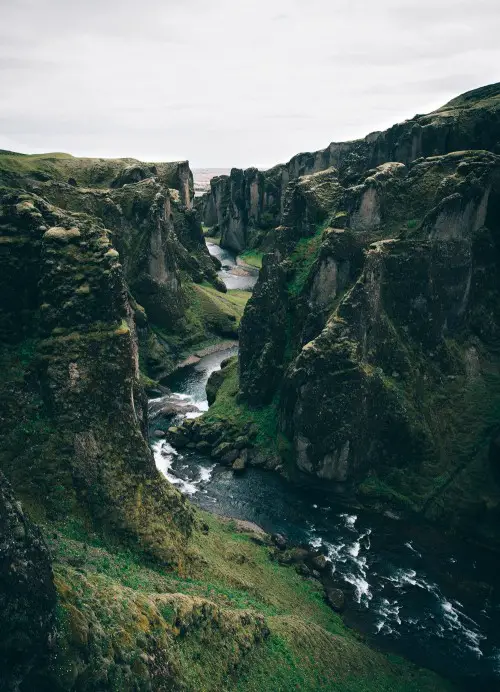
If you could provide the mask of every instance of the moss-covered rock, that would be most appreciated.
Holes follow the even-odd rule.
[[[0,472],[0,662],[2,672],[0,686],[2,690],[36,689],[39,671],[48,661],[51,639],[54,635],[55,625],[56,592],[53,584],[50,554],[41,534],[24,513],[4,475]]]
[[[10,251],[1,254],[2,284],[17,297],[11,302],[1,302],[0,324],[12,344],[3,351],[4,371],[1,392],[6,414],[2,422],[1,466],[23,496],[40,507],[38,511],[60,516],[81,506],[97,522],[166,562],[175,563],[182,551],[181,536],[189,534],[192,516],[183,499],[157,472],[146,440],[145,397],[140,383],[137,339],[122,266],[117,255],[108,253],[111,246],[108,232],[95,218],[63,211],[32,194],[7,192],[2,197],[1,225]],[[26,306],[23,318],[19,320],[20,306]]]
[[[490,432],[499,416],[497,347],[500,331],[499,294],[494,278],[498,268],[498,214],[500,194],[500,159],[490,152],[466,151],[368,170],[356,185],[334,184],[335,193],[319,198],[311,175],[290,186],[290,200],[284,217],[288,224],[276,230],[275,251],[266,257],[259,280],[241,323],[240,386],[243,400],[256,407],[278,400],[280,429],[286,442],[280,453],[289,471],[328,481],[358,483],[365,501],[382,504],[392,502],[455,525],[478,538],[499,541],[492,527],[500,505],[500,490],[489,465]],[[476,420],[465,431],[463,421],[471,416],[482,391],[482,409],[476,409]],[[342,228],[331,227],[342,214]],[[314,228],[308,218],[321,223]]]
[[[211,190],[200,198],[197,204],[205,224],[210,227],[217,225],[221,232],[221,244],[238,252],[250,247],[263,246],[267,249],[274,244],[274,232],[268,230],[283,224],[290,194],[289,184],[334,167],[344,184],[362,183],[357,208],[353,209],[353,224],[370,231],[377,224],[381,209],[377,194],[377,182],[383,176],[397,174],[402,164],[407,165],[420,158],[470,150],[488,150],[500,154],[498,131],[500,124],[500,84],[493,84],[463,94],[439,109],[427,115],[417,115],[382,132],[375,132],[362,139],[345,142],[333,142],[323,150],[295,155],[287,164],[281,164],[261,173],[254,168],[246,170],[232,169],[230,176],[220,176],[211,180]],[[360,181],[371,168],[370,182]],[[315,214],[314,205],[309,205],[310,214]],[[408,220],[416,217],[407,216]]]

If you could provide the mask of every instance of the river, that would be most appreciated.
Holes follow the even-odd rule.
[[[236,254],[229,250],[222,248],[218,245],[207,240],[206,244],[210,254],[219,259],[222,265],[222,269],[218,272],[219,276],[224,282],[229,290],[237,289],[244,290],[251,290],[257,281],[259,270],[255,268],[245,264],[238,259]]]
[[[348,605],[344,617],[346,623],[365,634],[373,646],[400,654],[461,684],[467,690],[500,690],[500,601],[498,597],[498,559],[487,552],[440,533],[426,523],[406,523],[395,514],[380,515],[346,504],[342,497],[292,486],[276,474],[249,468],[243,476],[233,474],[231,469],[217,466],[209,459],[191,451],[177,452],[168,442],[151,437],[157,468],[197,505],[214,513],[255,522],[269,532],[283,533],[289,541],[326,547],[333,568],[347,595]],[[167,384],[177,396],[193,407],[187,416],[198,416],[208,407],[204,388],[211,372],[219,368],[223,359],[237,352],[237,347],[203,357],[198,363],[174,373]],[[151,422],[151,431],[156,427],[154,417]]]

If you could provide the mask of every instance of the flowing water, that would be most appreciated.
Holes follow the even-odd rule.
[[[422,666],[431,667],[446,676],[465,681],[467,688],[487,691],[500,689],[500,604],[490,585],[497,583],[498,562],[492,556],[468,545],[441,536],[426,524],[407,524],[393,516],[383,516],[348,506],[344,498],[294,487],[275,474],[251,468],[242,476],[235,476],[230,469],[216,466],[210,459],[189,451],[178,452],[165,440],[153,440],[152,445],[158,469],[197,505],[214,513],[253,521],[269,532],[283,533],[290,541],[326,547],[338,580],[348,595],[349,605],[345,614],[345,622],[366,634],[375,645],[410,658]],[[211,372],[219,368],[221,360],[237,352],[235,348],[203,357],[199,363],[174,374],[168,384],[177,395],[199,409],[186,415],[195,417],[207,409],[205,385]]]
[[[259,270],[243,263],[238,261],[235,253],[207,240],[206,244],[210,254],[220,260],[222,264],[222,269],[218,273],[228,289],[252,290],[257,280],[258,276]]]
[[[398,653],[461,683],[466,690],[500,691],[500,605],[498,587],[498,559],[479,549],[442,535],[427,524],[415,522],[408,524],[394,514],[380,515],[357,508],[343,497],[290,485],[275,473],[249,468],[243,476],[236,475],[228,468],[216,466],[210,459],[189,451],[178,452],[166,441],[152,439],[152,445],[158,469],[197,505],[212,512],[257,523],[267,531],[282,533],[292,542],[326,547],[337,580],[348,596],[348,606],[344,618],[347,624],[364,633],[374,646]],[[238,349],[234,348],[207,356],[198,363],[173,374],[168,384],[176,396],[194,408],[187,416],[197,416],[207,409],[205,386],[210,374],[220,367],[220,362]],[[150,423],[153,431],[156,423],[154,417]]]

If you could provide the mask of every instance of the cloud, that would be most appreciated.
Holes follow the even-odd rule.
[[[460,92],[497,80],[500,54],[498,0],[380,0],[370,3],[365,0],[259,0],[241,4],[230,0],[140,0],[87,0],[84,4],[58,0],[0,0],[0,94],[0,148],[18,147],[22,151],[66,150],[77,155],[124,156],[152,159],[190,159],[192,165],[211,167],[272,165],[297,153],[325,147],[330,141],[354,138],[439,106]]]

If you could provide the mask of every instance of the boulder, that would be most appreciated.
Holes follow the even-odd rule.
[[[345,597],[344,592],[340,589],[336,587],[331,586],[327,586],[325,589],[325,599],[329,606],[336,612],[341,613],[345,608]]]
[[[217,446],[211,453],[211,457],[215,459],[219,459],[229,452],[233,450],[233,445],[228,442],[223,442]]]
[[[272,535],[272,540],[274,544],[278,549],[282,551],[286,550],[288,544],[286,539],[282,534],[278,533]]]
[[[236,449],[241,450],[247,447],[249,447],[250,443],[249,437],[245,436],[238,436],[235,441],[234,445]]]
[[[241,473],[245,470],[246,466],[246,464],[243,458],[242,457],[238,457],[232,464],[232,468],[235,473]]]
[[[222,464],[228,465],[232,465],[236,460],[239,456],[239,454],[238,450],[231,450],[223,455],[220,460]]]
[[[320,572],[325,571],[328,567],[330,563],[329,562],[324,555],[320,554],[319,555],[315,555],[311,558],[310,563],[314,569]]]

